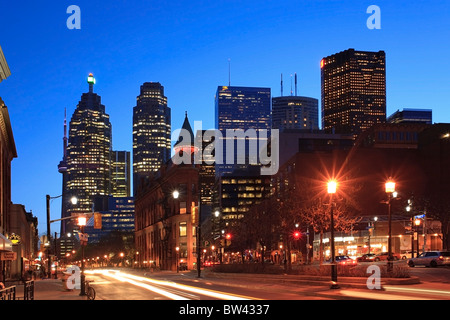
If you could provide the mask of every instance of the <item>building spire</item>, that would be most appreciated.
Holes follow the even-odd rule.
[[[87,80],[87,81],[89,85],[89,93],[93,93],[93,86],[95,83],[95,79],[92,73],[89,73]]]
[[[180,134],[177,141],[174,146],[174,149],[177,154],[180,151],[194,153],[198,151],[197,147],[195,146],[194,139],[194,134],[187,115],[187,111],[185,111],[185,119],[183,124],[181,130],[183,130]],[[188,138],[186,134],[190,136]],[[189,140],[191,141],[185,141],[187,140],[185,139]]]
[[[66,112],[66,108],[65,108],[64,125],[64,129],[63,146],[63,156],[64,160],[66,158],[67,146],[67,140],[68,142],[67,133],[67,127]]]

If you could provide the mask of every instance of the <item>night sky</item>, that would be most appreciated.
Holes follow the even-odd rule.
[[[284,95],[290,95],[292,74],[298,74],[298,94],[320,99],[320,61],[323,57],[348,49],[386,52],[387,88],[387,116],[402,108],[418,108],[433,109],[433,122],[450,122],[449,102],[450,82],[450,20],[448,0],[418,1],[345,0],[275,1],[86,1],[2,1],[0,5],[0,43],[12,74],[0,84],[0,95],[9,109],[18,156],[12,163],[12,202],[23,205],[39,219],[39,235],[46,231],[45,195],[61,195],[61,177],[56,168],[62,157],[63,118],[66,107],[68,123],[82,93],[88,91],[87,76],[91,71],[96,78],[95,92],[101,96],[113,127],[113,149],[132,151],[132,112],[141,83],[155,80],[163,85],[172,113],[172,130],[181,128],[186,110],[191,122],[203,120],[203,129],[212,129],[214,124],[214,96],[218,85],[228,85],[228,58],[231,64],[231,85],[271,87],[273,96],[280,96],[280,73],[284,75]],[[377,5],[381,10],[381,30],[369,30],[365,22],[371,15],[365,12],[370,5]],[[67,29],[66,22],[71,14],[65,12],[70,5],[78,5],[81,11],[81,29]],[[51,202],[51,219],[60,218],[61,202],[57,199]],[[59,232],[59,223],[54,223],[51,230]]]

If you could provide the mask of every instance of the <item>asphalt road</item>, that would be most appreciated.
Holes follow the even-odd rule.
[[[330,289],[329,282],[325,281],[312,283],[295,281],[295,277],[290,277],[292,280],[286,281],[286,276],[226,275],[214,277],[204,272],[202,278],[197,278],[193,272],[178,273],[170,272],[161,272],[153,274],[140,271],[125,270],[121,272],[96,270],[87,274],[88,279],[93,280],[92,286],[97,290],[97,300],[195,300],[199,301],[210,300],[246,300],[250,301],[263,300],[368,300],[450,300],[450,268],[411,268],[411,275],[419,275],[422,283],[411,285],[384,285],[382,290],[369,290],[363,284],[359,286],[349,286],[343,285],[337,290]]]

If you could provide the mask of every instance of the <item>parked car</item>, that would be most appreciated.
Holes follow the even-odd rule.
[[[410,267],[413,267],[417,265],[422,265],[426,266],[435,267],[443,265],[450,265],[450,251],[428,251],[430,252],[425,252],[419,255],[418,257],[409,259],[407,262]]]
[[[357,264],[357,261],[352,259],[348,256],[344,255],[339,255],[335,257],[336,264],[343,265],[353,265]],[[326,261],[329,263],[331,263],[331,260]]]
[[[406,251],[400,254],[402,260],[404,260],[412,258],[412,251]]]
[[[375,260],[376,254],[370,253],[372,254],[364,254],[363,256],[359,257],[357,257],[357,261],[360,262],[371,262]]]
[[[375,256],[374,261],[387,261],[388,259],[388,252],[381,252]],[[391,253],[392,257],[393,255],[393,260],[400,260],[401,258],[400,254],[396,253]]]

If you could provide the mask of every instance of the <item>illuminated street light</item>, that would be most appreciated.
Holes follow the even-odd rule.
[[[84,296],[85,294],[85,275],[84,271],[85,267],[84,250],[84,246],[81,240],[81,237],[85,238],[84,237],[84,227],[86,226],[86,222],[87,222],[86,216],[82,215],[79,215],[77,219],[77,223],[80,228],[80,234],[79,232],[81,247],[81,255],[82,253],[81,262],[81,273],[80,277],[81,283],[80,292],[80,296]]]
[[[179,195],[179,191],[175,190],[175,192],[174,190],[172,194],[174,199],[178,199]]]
[[[50,248],[50,235],[51,237],[50,230],[50,223],[54,221],[50,221],[50,200],[55,199],[62,197],[64,201],[64,194],[58,196],[52,197],[51,196],[47,194],[46,197],[46,203],[47,223],[47,237],[49,244],[47,248],[48,264],[48,278],[51,278],[51,269]],[[76,206],[78,200],[74,195],[71,199],[71,203]],[[55,278],[57,278],[57,269],[55,269]],[[56,255],[56,249],[55,251],[55,257]],[[55,242],[56,244],[56,240],[55,238]]]
[[[387,270],[388,272],[392,272],[393,268],[393,264],[392,259],[393,261],[392,252],[392,225],[391,208],[391,204],[392,198],[394,198],[398,195],[395,189],[396,183],[390,179],[385,183],[385,191],[388,195],[388,202],[387,200],[388,208],[388,245]]]
[[[330,234],[331,242],[331,280],[332,284],[331,285],[331,289],[338,289],[339,287],[337,283],[337,271],[335,259],[335,252],[334,229],[334,216],[333,209],[334,205],[333,196],[336,193],[337,189],[337,182],[334,180],[332,180],[327,183],[327,189],[328,193],[330,196],[330,228],[331,236]]]
[[[78,198],[75,196],[74,195],[71,199],[71,203],[74,205],[76,205],[78,202]]]
[[[335,194],[337,189],[337,182],[333,180],[327,183],[327,190],[329,194]]]

